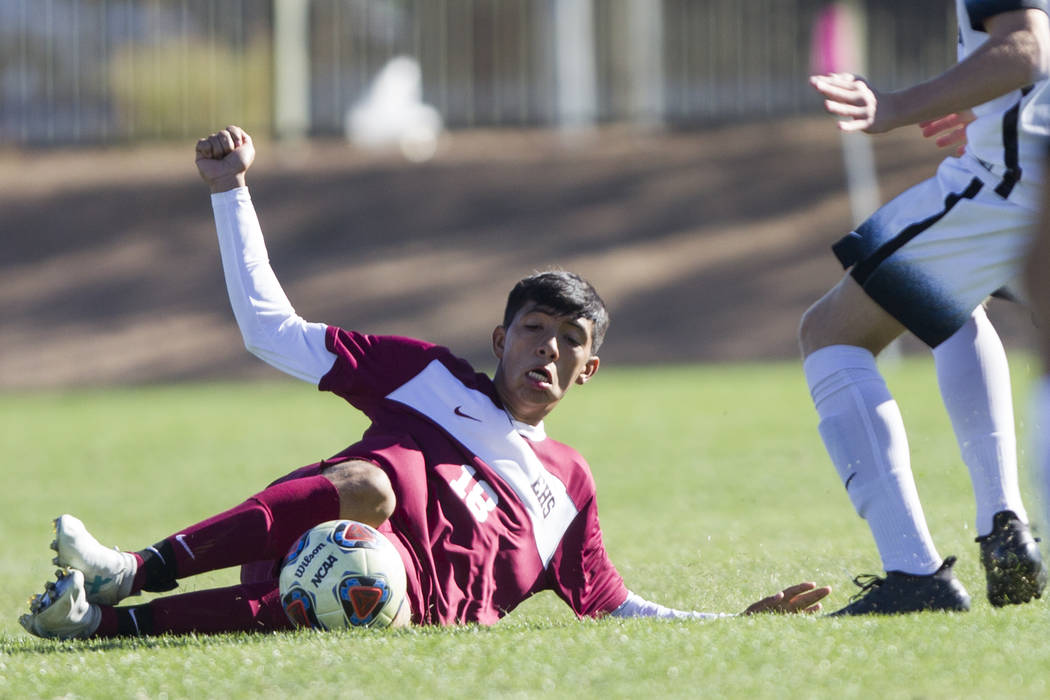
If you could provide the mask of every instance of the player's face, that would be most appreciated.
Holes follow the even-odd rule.
[[[493,347],[499,362],[494,380],[501,399],[513,418],[533,425],[539,423],[561,399],[572,384],[584,384],[597,371],[599,359],[591,353],[593,341],[593,322],[588,319],[556,315],[529,301],[515,316],[509,327],[498,326],[493,333]]]

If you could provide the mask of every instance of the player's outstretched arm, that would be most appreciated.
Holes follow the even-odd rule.
[[[1001,13],[986,20],[985,29],[989,35],[988,40],[966,58],[938,76],[917,85],[893,92],[880,92],[859,76],[843,73],[811,76],[810,83],[825,99],[825,110],[840,118],[839,129],[846,132],[882,133],[901,126],[939,118],[943,115],[960,112],[1047,77],[1050,67],[1050,19],[1044,11],[1028,9]]]
[[[809,614],[819,612],[822,608],[820,601],[831,592],[831,587],[817,587],[815,583],[806,582],[792,586],[749,606],[742,614],[747,615],[762,613],[790,614],[803,613]],[[637,617],[645,617],[669,619],[712,619],[735,616],[731,614],[676,610],[644,599],[629,590],[626,601],[610,613],[614,617],[626,618]]]
[[[208,183],[212,193],[218,193],[245,186],[245,173],[254,161],[255,149],[250,135],[238,126],[231,125],[225,129],[200,139],[196,145],[196,164],[201,177]]]
[[[237,126],[230,126],[196,142],[195,159],[199,173],[210,188],[220,251],[229,299],[246,347],[250,352],[279,370],[314,384],[331,368],[335,357],[325,347],[326,325],[318,323],[309,323],[297,315],[271,268],[260,225],[245,184],[245,173],[254,161],[255,149],[250,135]]]
[[[820,601],[832,591],[829,586],[818,587],[814,582],[805,582],[787,588],[782,591],[758,601],[747,608],[742,614],[747,615],[762,613],[786,614],[805,613],[809,614],[819,612],[822,608]]]

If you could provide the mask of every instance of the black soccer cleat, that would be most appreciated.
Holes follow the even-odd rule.
[[[1011,510],[997,512],[993,518],[993,528],[990,534],[976,538],[980,546],[981,562],[986,571],[988,600],[993,606],[1000,607],[1013,604],[1023,604],[1040,597],[1047,583],[1047,570],[1043,562],[1038,545],[1039,540],[1033,537],[1027,524],[1023,523]]]
[[[940,568],[931,575],[915,575],[897,571],[889,571],[884,578],[873,575],[862,575],[854,578],[854,583],[861,588],[848,605],[829,615],[836,616],[880,614],[884,615],[910,613],[926,611],[960,612],[970,610],[970,597],[952,571],[956,558],[952,556],[946,558]]]

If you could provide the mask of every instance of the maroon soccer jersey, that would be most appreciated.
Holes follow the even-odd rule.
[[[587,463],[574,449],[553,440],[513,422],[502,408],[492,380],[442,347],[411,339],[366,335],[329,326],[325,345],[338,358],[318,387],[341,396],[373,421],[362,440],[335,458],[369,458],[388,473],[399,501],[393,514],[382,528],[402,554],[408,574],[408,591],[417,624],[494,623],[535,592],[549,589],[557,593],[580,617],[611,612],[626,600],[627,590],[604,548],[598,521],[594,481]]]

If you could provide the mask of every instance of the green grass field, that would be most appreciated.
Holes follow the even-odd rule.
[[[367,632],[49,642],[28,637],[16,623],[29,598],[51,574],[51,518],[73,512],[105,543],[134,550],[243,499],[277,476],[337,451],[360,435],[364,419],[339,400],[297,383],[195,385],[50,394],[0,395],[4,485],[0,498],[4,547],[0,555],[0,698],[569,697],[1047,697],[1050,677],[1043,645],[1050,631],[1047,603],[995,610],[985,600],[973,529],[973,497],[939,398],[930,362],[917,358],[887,371],[908,425],[916,475],[932,532],[942,555],[958,554],[957,572],[975,599],[970,614],[853,619],[766,616],[703,622],[577,621],[552,593],[535,597],[494,627]],[[816,434],[816,419],[797,363],[763,365],[605,370],[583,390],[576,389],[548,422],[550,435],[579,447],[596,474],[606,545],[631,589],[650,599],[681,608],[734,612],[790,583],[809,579],[834,586],[827,609],[844,605],[855,590],[851,576],[880,569],[866,526],[854,513]],[[1023,359],[1013,361],[1022,433],[1030,373]],[[182,591],[234,583],[234,570],[184,581]],[[1037,508],[1025,471],[1022,478],[1032,512]]]

